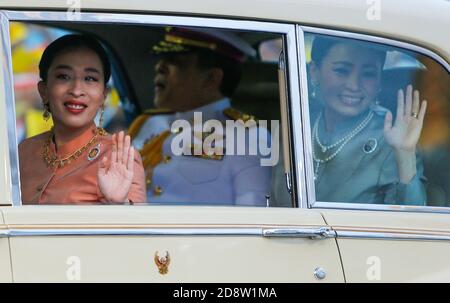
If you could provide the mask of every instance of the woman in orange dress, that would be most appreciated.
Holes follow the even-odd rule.
[[[122,132],[112,135],[107,134],[102,128],[96,126],[94,119],[98,111],[102,110],[108,92],[107,83],[110,76],[110,66],[106,52],[96,39],[82,35],[67,35],[56,40],[49,45],[44,52],[39,65],[41,80],[38,84],[38,89],[44,104],[44,119],[52,115],[54,126],[52,130],[25,140],[19,146],[21,190],[23,204],[124,204],[146,201],[144,172],[140,156],[130,143],[130,137]]]

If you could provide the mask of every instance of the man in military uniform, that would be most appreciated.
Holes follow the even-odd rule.
[[[245,125],[245,138],[237,136],[223,137],[215,142],[218,146],[229,146],[226,140],[233,140],[232,150],[212,151],[205,150],[203,143],[209,133],[199,126],[203,133],[199,136],[195,134],[188,148],[193,153],[186,152],[181,155],[174,153],[173,144],[184,128],[174,128],[174,121],[186,121],[195,128],[193,119],[201,114],[201,122],[212,121],[220,121],[224,127],[223,133],[238,134],[235,130],[228,132],[230,127],[225,121],[236,121],[245,122],[254,118],[230,107],[230,98],[239,83],[242,63],[247,56],[254,56],[254,49],[238,37],[224,31],[177,28],[166,28],[165,38],[153,47],[153,52],[160,57],[156,65],[154,82],[156,111],[147,112],[137,118],[128,129],[135,146],[140,150],[146,172],[149,203],[182,204],[266,206],[266,197],[270,189],[271,167],[261,165],[261,154],[248,152],[258,141],[250,142],[249,138],[256,138],[267,145],[271,142],[269,132],[255,123]],[[246,154],[236,155],[236,151],[245,148]],[[200,153],[194,152],[199,146]]]

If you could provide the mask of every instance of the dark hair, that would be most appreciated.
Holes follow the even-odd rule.
[[[218,68],[223,70],[223,78],[222,82],[220,86],[220,90],[223,95],[227,97],[231,97],[239,84],[241,79],[242,69],[241,64],[232,59],[208,50],[200,49],[194,49],[191,51],[197,55],[198,61],[198,67],[201,69]]]
[[[109,60],[107,54],[105,50],[99,42],[93,37],[86,35],[71,34],[63,36],[50,43],[44,51],[39,64],[39,73],[40,77],[44,82],[47,81],[48,71],[54,59],[60,54],[65,51],[70,50],[81,48],[86,48],[95,52],[99,57],[101,61],[103,68],[104,81],[105,85],[108,81],[110,77],[111,73],[111,69]]]
[[[311,54],[311,58],[316,64],[320,66],[323,60],[328,54],[331,48],[335,45],[340,43],[347,44],[353,44],[362,46],[366,48],[369,48],[375,52],[377,57],[379,57],[382,66],[383,66],[386,58],[386,53],[387,49],[375,43],[355,40],[350,39],[346,38],[333,37],[329,36],[315,36],[312,47]]]

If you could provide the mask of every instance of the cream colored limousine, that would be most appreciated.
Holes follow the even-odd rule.
[[[375,0],[299,1],[277,0],[228,1],[180,0],[150,1],[62,0],[30,1],[0,0],[0,254],[0,282],[304,282],[450,282],[450,2],[443,0]],[[165,155],[154,171],[154,180],[147,179],[147,200],[133,205],[31,205],[22,199],[18,146],[23,140],[50,129],[52,123],[42,119],[42,101],[37,91],[39,61],[46,46],[63,35],[74,33],[94,35],[102,44],[111,62],[112,77],[104,115],[104,126],[109,133],[127,129],[140,114],[153,111],[155,90],[163,88],[153,85],[158,59],[151,47],[164,39],[169,28],[185,28],[207,32],[222,31],[251,50],[241,65],[240,81],[230,100],[235,120],[257,117],[258,130],[265,128],[271,139],[270,154],[259,155],[274,161],[238,180],[222,174],[230,169],[221,164],[245,160],[246,155],[213,158]],[[261,198],[253,204],[244,203],[252,188],[264,188]],[[200,202],[193,193],[209,193],[221,181],[214,194]],[[170,180],[157,179],[157,174],[171,168]],[[172,194],[174,180],[183,180],[180,191]],[[36,150],[34,161],[42,161],[42,150]],[[412,142],[408,149],[401,145],[408,140]],[[232,198],[239,188],[241,199]]]

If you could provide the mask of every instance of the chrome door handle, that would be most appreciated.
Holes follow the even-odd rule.
[[[0,230],[0,238],[5,238],[9,237],[9,230],[5,230],[7,229],[3,230]]]
[[[330,228],[326,227],[321,227],[319,228],[285,228],[263,229],[263,237],[280,237],[301,238],[318,239],[335,238],[337,233]]]

